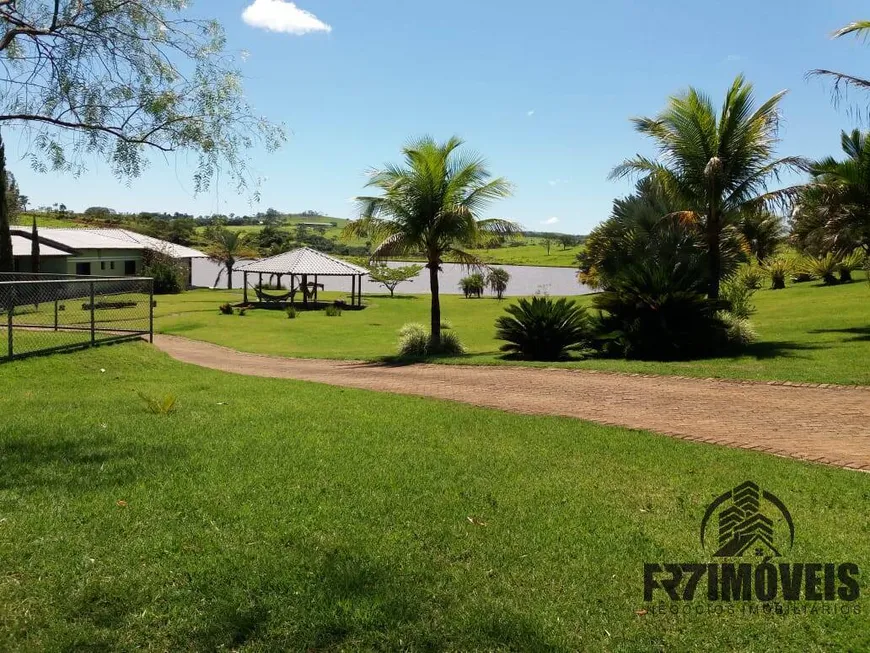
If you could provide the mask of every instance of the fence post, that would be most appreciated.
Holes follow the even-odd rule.
[[[15,285],[10,283],[7,304],[7,319],[8,341],[8,360],[12,360],[14,355],[13,346],[13,320],[15,297],[14,299],[15,291]]]
[[[148,282],[149,286],[149,342],[153,344],[153,333],[154,311],[154,295],[153,278]]]
[[[58,331],[59,320],[58,311],[58,300],[59,299],[55,298],[54,303],[54,331]]]
[[[91,339],[91,344],[94,345],[95,343],[95,290],[94,281],[89,281],[90,289],[90,317]]]

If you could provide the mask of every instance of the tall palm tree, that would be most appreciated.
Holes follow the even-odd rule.
[[[860,246],[870,253],[870,134],[855,130],[850,133],[842,132],[841,137],[841,146],[846,156],[842,161],[830,156],[810,164],[811,181],[802,192],[793,215],[793,236],[802,248],[815,255],[827,252],[847,253]]]
[[[681,95],[671,98],[665,110],[655,118],[634,118],[635,130],[655,141],[659,151],[658,160],[639,155],[616,167],[611,174],[611,179],[635,175],[653,179],[672,202],[681,207],[679,218],[697,223],[703,231],[708,255],[708,296],[718,300],[722,271],[721,248],[723,230],[737,221],[741,215],[778,203],[783,205],[798,192],[798,187],[769,191],[769,184],[785,170],[805,168],[805,163],[798,157],[774,158],[779,116],[778,107],[785,91],[776,94],[756,108],[751,85],[741,76],[737,77],[728,91],[719,114],[708,96],[693,88]]]
[[[504,178],[492,178],[483,159],[476,155],[461,152],[462,141],[455,136],[444,143],[438,143],[429,136],[411,142],[403,148],[403,165],[387,165],[382,169],[372,171],[366,187],[379,188],[381,195],[357,197],[362,209],[361,218],[348,224],[345,229],[345,236],[370,238],[375,244],[371,259],[378,261],[423,252],[429,272],[431,295],[431,345],[436,351],[441,342],[441,318],[438,275],[444,256],[448,253],[467,266],[483,266],[482,261],[461,247],[478,244],[488,235],[511,235],[519,233],[519,227],[510,221],[499,219],[479,219],[480,213],[490,202],[508,196],[512,187]]]
[[[225,271],[228,279],[228,290],[233,288],[232,272],[237,259],[249,256],[256,256],[256,252],[253,247],[249,246],[246,234],[240,231],[228,229],[222,226],[216,226],[208,229],[205,234],[206,246],[206,251],[211,261],[222,266],[215,280],[215,287]]]

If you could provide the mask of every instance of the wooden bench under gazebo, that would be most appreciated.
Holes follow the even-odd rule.
[[[351,277],[351,292],[350,303],[344,303],[349,308],[362,308],[362,279],[370,273],[366,268],[352,264],[307,247],[304,247],[268,258],[259,260],[241,266],[236,269],[243,273],[243,301],[245,305],[253,305],[249,301],[249,274],[257,275],[258,283],[253,289],[258,301],[254,306],[267,307],[295,306],[296,295],[302,292],[302,308],[319,308],[318,291],[324,287],[319,281],[321,277]],[[270,293],[263,290],[263,277],[278,277],[278,288],[282,287],[282,279],[286,276],[290,276],[290,284],[287,292]]]

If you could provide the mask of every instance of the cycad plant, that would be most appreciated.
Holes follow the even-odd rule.
[[[501,346],[501,350],[529,360],[546,361],[555,361],[566,357],[569,351],[581,349],[588,345],[590,338],[590,321],[585,308],[577,305],[574,301],[563,298],[556,300],[541,296],[528,299],[524,298],[506,308],[507,315],[499,317],[496,322],[496,338],[507,343]]]
[[[771,289],[776,290],[786,288],[786,279],[795,269],[795,260],[791,257],[780,255],[768,258],[761,265],[762,270],[770,277],[771,283]]]
[[[856,249],[840,258],[838,265],[839,278],[840,282],[852,282],[852,272],[862,269],[865,265],[866,254],[860,249]]]
[[[380,195],[357,198],[362,208],[362,218],[350,223],[345,230],[346,236],[370,238],[374,246],[372,260],[379,261],[422,252],[429,272],[431,297],[431,350],[436,351],[441,347],[441,316],[438,273],[445,255],[449,254],[465,265],[481,266],[483,262],[462,247],[478,245],[488,236],[510,236],[521,231],[513,222],[500,219],[480,219],[482,212],[492,201],[509,196],[511,187],[503,178],[492,178],[484,160],[477,155],[461,152],[462,141],[454,137],[444,143],[438,143],[429,136],[409,143],[403,150],[404,162],[400,165],[391,164],[371,173],[368,186],[380,190]]]
[[[803,271],[813,277],[822,281],[824,285],[833,285],[838,283],[837,274],[840,268],[840,258],[833,251],[817,257],[807,256],[804,258],[801,266]]]

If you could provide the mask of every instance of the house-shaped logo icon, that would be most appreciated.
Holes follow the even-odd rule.
[[[736,557],[753,556],[765,558],[782,556],[784,546],[790,549],[794,538],[794,525],[789,511],[775,495],[761,490],[755,482],[747,481],[717,498],[708,508],[701,525],[701,545],[706,548],[708,540],[713,540],[706,531],[712,530],[711,518],[715,515],[718,531],[716,538],[718,545],[712,556],[717,557]],[[786,528],[777,528],[777,521],[788,528],[788,536],[781,532]]]

